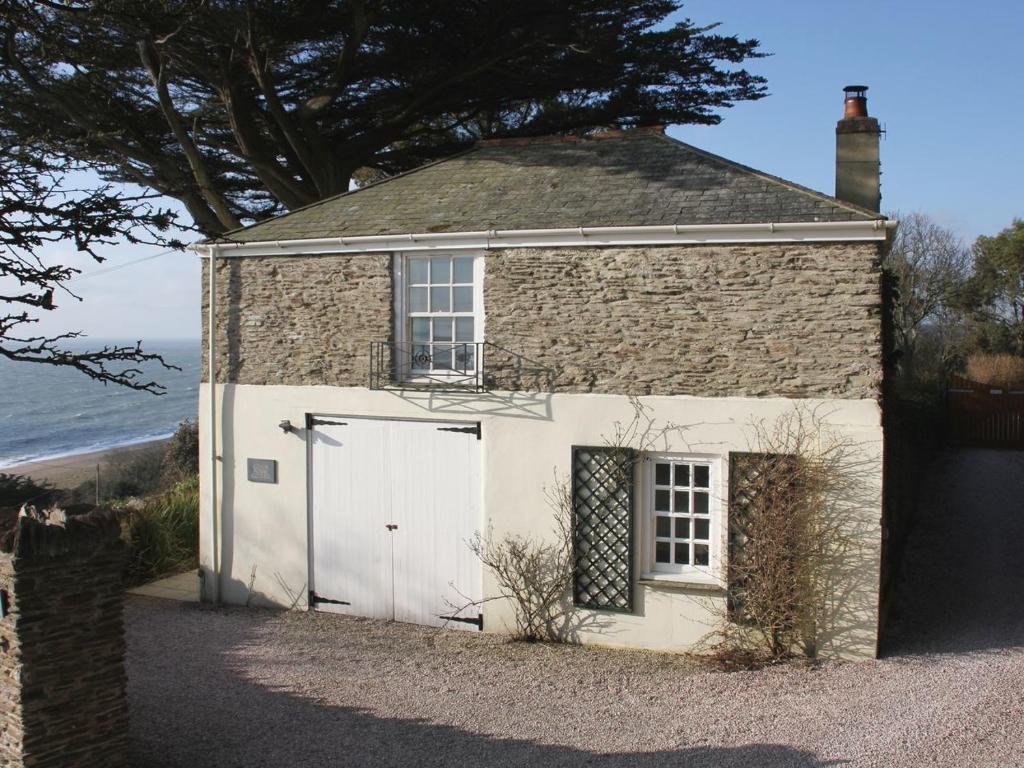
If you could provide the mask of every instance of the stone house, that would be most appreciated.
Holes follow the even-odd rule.
[[[204,458],[201,558],[205,597],[237,604],[257,599],[278,605],[499,632],[513,625],[512,605],[491,598],[498,587],[466,545],[475,534],[549,536],[555,517],[545,493],[562,480],[571,484],[575,549],[573,637],[581,642],[670,650],[688,649],[707,633],[725,602],[736,461],[751,450],[752,428],[803,407],[825,415],[829,428],[857,447],[859,495],[848,503],[853,534],[835,623],[820,640],[824,654],[870,657],[876,650],[882,541],[883,343],[881,257],[893,224],[879,215],[878,122],[868,117],[863,90],[847,90],[846,115],[837,128],[837,199],[676,142],[654,128],[587,137],[481,141],[466,152],[203,243],[207,370],[200,410]],[[642,450],[622,473],[609,446],[634,421],[637,404],[656,441],[623,447]]]

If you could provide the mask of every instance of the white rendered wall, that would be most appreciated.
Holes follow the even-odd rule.
[[[484,521],[497,537],[507,533],[550,535],[553,514],[543,494],[556,478],[569,476],[572,445],[602,445],[634,416],[630,398],[615,395],[500,393],[470,394],[374,391],[363,388],[233,385],[219,385],[220,525],[221,598],[227,602],[305,607],[309,582],[305,414],[482,421]],[[872,400],[805,400],[699,397],[641,397],[658,429],[673,425],[657,448],[669,452],[721,456],[716,492],[724,503],[727,493],[727,453],[753,449],[753,422],[771,422],[798,407],[815,410],[838,435],[855,447],[858,491],[848,511],[857,528],[840,600],[833,606],[836,631],[822,639],[822,653],[851,658],[875,655],[881,538],[882,432],[878,404]],[[683,651],[709,632],[725,597],[723,592],[664,585],[637,585],[634,615],[578,611],[580,642]],[[208,493],[209,458],[208,387],[203,386],[200,405],[203,484],[200,559],[210,581],[213,545]],[[256,484],[246,479],[246,458],[277,459],[278,484]],[[497,632],[512,624],[512,607],[499,600],[484,605],[485,628]],[[493,581],[484,573],[484,597],[497,593]],[[299,430],[286,435],[277,425],[286,418]],[[720,546],[724,546],[725,525],[721,526]]]

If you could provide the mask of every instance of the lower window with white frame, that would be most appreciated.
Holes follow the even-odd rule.
[[[645,508],[644,540],[647,552],[644,577],[683,581],[719,582],[721,555],[721,508],[718,491],[718,460],[712,457],[700,457],[671,454],[647,454],[641,481],[643,485],[641,497]]]

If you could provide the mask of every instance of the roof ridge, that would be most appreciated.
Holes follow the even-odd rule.
[[[826,200],[834,203],[839,206],[858,214],[871,216],[878,220],[888,218],[880,213],[842,200],[833,196],[796,183],[783,178],[737,162],[698,147],[666,134],[654,134],[654,137],[664,139],[693,153],[722,164],[764,179],[805,195],[821,200]]]
[[[568,134],[546,134],[535,136],[515,136],[480,139],[476,140],[476,146],[523,146],[569,144],[580,144],[632,138],[651,135],[664,135],[667,126],[659,124],[653,125],[637,126],[630,128],[612,128],[600,130],[586,135]]]
[[[297,213],[311,209],[337,200],[353,194],[385,184],[392,181],[406,177],[436,165],[471,153],[478,150],[480,146],[476,143],[463,150],[397,174],[383,178],[360,187],[325,197],[300,207],[289,210],[282,214],[231,230],[215,237],[206,239],[202,243],[222,242],[229,239],[231,235],[259,226],[271,221],[278,221]]]

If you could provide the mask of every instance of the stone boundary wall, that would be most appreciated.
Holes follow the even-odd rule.
[[[876,398],[882,378],[880,247],[872,243],[779,244],[498,250],[487,254],[484,287],[486,340],[551,371],[549,389],[554,391],[646,395]],[[381,254],[292,257],[223,258],[218,266],[219,382],[248,384],[367,386],[370,342],[393,339],[391,255]],[[520,380],[495,355],[491,382],[496,389],[521,389]]]
[[[123,586],[124,548],[115,516],[100,512],[69,520],[65,526],[56,526],[21,517],[14,531],[5,538],[0,555],[0,589],[5,594],[6,614],[0,621],[0,764],[28,768],[101,768],[128,767],[128,715],[124,661]]]

